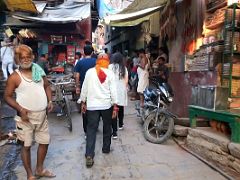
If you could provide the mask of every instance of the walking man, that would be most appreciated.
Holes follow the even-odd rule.
[[[87,70],[95,66],[96,62],[96,58],[92,58],[91,56],[93,53],[93,47],[89,44],[88,44],[84,46],[84,51],[85,57],[80,61],[76,64],[75,69],[76,90],[76,94],[79,95],[80,95],[81,90],[83,83]],[[85,137],[86,137],[87,127],[87,114],[82,114],[83,122],[83,128],[85,133]]]
[[[116,85],[115,85],[113,73],[108,68],[109,62],[110,62],[109,58],[107,54],[100,54],[96,62],[96,67],[92,68],[87,71],[85,79],[83,83],[80,99],[82,106],[82,113],[87,113],[88,122],[87,127],[87,136],[86,151],[85,155],[86,159],[86,167],[92,167],[95,161],[93,160],[95,153],[96,134],[101,116],[103,121],[103,140],[102,153],[108,154],[110,151],[111,140],[112,130],[112,118],[116,118],[118,110],[117,103]]]
[[[53,173],[43,167],[43,163],[46,156],[50,139],[48,128],[48,124],[46,110],[51,111],[53,107],[52,102],[52,96],[50,87],[45,74],[41,67],[36,64],[32,63],[33,59],[33,53],[31,48],[25,45],[19,45],[15,50],[15,58],[16,62],[19,66],[19,68],[11,74],[7,81],[4,97],[7,103],[17,111],[17,115],[15,118],[16,121],[17,135],[18,142],[22,145],[21,153],[21,157],[23,162],[24,167],[27,173],[27,180],[34,180],[38,177],[56,177]],[[33,135],[35,135],[34,139],[39,143],[37,154],[37,165],[36,163],[35,177],[31,167],[31,144],[32,146]],[[16,93],[16,99],[12,96]]]

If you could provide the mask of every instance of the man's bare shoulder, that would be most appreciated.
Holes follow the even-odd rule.
[[[8,77],[8,82],[19,84],[21,81],[19,74],[15,71]]]

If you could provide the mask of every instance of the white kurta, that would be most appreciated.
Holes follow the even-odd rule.
[[[127,68],[125,66],[125,77],[121,79],[119,77],[119,67],[117,63],[116,66],[116,70],[114,67],[115,65],[111,64],[109,65],[109,69],[113,72],[114,76],[114,80],[116,84],[117,94],[117,101],[119,106],[127,106],[128,102],[127,90],[128,74]]]
[[[147,63],[144,69],[143,69],[139,67],[138,68],[137,70],[138,78],[139,79],[138,82],[137,92],[139,93],[143,93],[143,92],[149,85],[149,74],[148,70],[149,66],[149,62],[148,65]]]
[[[97,73],[95,67],[90,69],[89,69],[86,74],[83,84],[79,102],[84,101],[82,102],[86,102],[87,106],[87,110],[103,110],[108,109],[114,104],[118,104],[117,100],[116,85],[115,81],[114,80],[114,76],[112,72],[108,69],[102,68],[101,69],[106,75],[106,79],[102,84],[100,81],[97,75]]]

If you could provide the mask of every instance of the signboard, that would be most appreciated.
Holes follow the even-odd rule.
[[[63,37],[61,36],[52,35],[50,36],[51,38],[51,43],[61,43],[59,44],[63,43]]]

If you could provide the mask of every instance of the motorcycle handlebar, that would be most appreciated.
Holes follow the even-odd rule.
[[[160,85],[156,78],[154,77],[149,77],[149,79],[154,85],[158,87]]]

